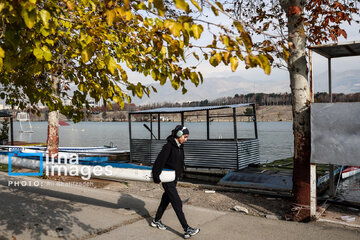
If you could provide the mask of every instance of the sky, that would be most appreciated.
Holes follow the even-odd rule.
[[[257,92],[270,93],[278,93],[291,92],[290,87],[289,72],[285,69],[281,69],[273,68],[270,75],[264,74],[263,70],[259,68],[245,69],[245,64],[241,61],[236,71],[232,72],[229,66],[221,64],[216,67],[211,66],[207,61],[203,61],[196,69],[201,72],[204,77],[204,83],[195,88],[190,82],[188,92],[184,95],[180,94],[181,89],[177,92],[170,87],[170,83],[166,82],[165,86],[161,86],[155,82],[150,78],[145,78],[137,74],[129,73],[129,79],[136,80],[141,79],[142,83],[146,85],[151,84],[157,88],[158,93],[152,93],[149,98],[146,96],[141,99],[134,98],[132,101],[138,105],[160,102],[179,102],[198,101],[206,99],[211,100],[223,97],[232,96],[235,92],[232,90],[236,89],[238,94],[257,93]],[[337,92],[350,93],[356,91],[360,92],[360,57],[342,58],[332,59],[333,93]],[[314,87],[314,92],[321,92],[328,91],[327,59],[313,52],[313,65]],[[339,42],[360,41],[359,25],[343,25],[348,35],[347,39],[339,38]],[[342,84],[342,76],[347,75],[351,79],[353,83]],[[231,24],[228,18],[223,16],[220,22],[225,25]],[[209,18],[213,17],[212,13],[207,12],[206,14]],[[210,35],[205,35],[205,40],[209,40]],[[213,91],[215,86],[218,91]],[[233,80],[238,78],[238,82]],[[357,83],[359,87],[354,87]],[[215,82],[222,84],[213,84]],[[209,94],[202,94],[207,92]]]

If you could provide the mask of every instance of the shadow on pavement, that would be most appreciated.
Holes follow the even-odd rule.
[[[122,194],[117,203],[110,202],[75,194],[29,186],[23,187],[8,187],[8,182],[4,180],[0,180],[1,197],[0,200],[0,225],[6,232],[2,234],[0,230],[0,237],[9,234],[15,236],[27,232],[31,232],[31,239],[39,239],[41,236],[58,237],[65,239],[73,238],[76,236],[71,233],[73,225],[75,225],[87,232],[97,233],[100,229],[95,229],[89,225],[84,223],[71,213],[83,211],[80,207],[75,206],[75,203],[79,203],[108,208],[133,210],[147,221],[150,227],[151,218],[149,213],[145,206],[145,202],[128,194]]]
[[[25,232],[30,232],[31,239],[40,239],[41,236],[58,237],[66,239],[74,237],[71,231],[73,225],[76,225],[86,231],[94,230],[91,226],[82,222],[77,218],[70,214],[74,212],[81,211],[81,209],[73,206],[73,204],[66,201],[55,199],[49,199],[44,196],[34,193],[17,189],[11,189],[5,192],[5,187],[0,186],[1,191],[0,206],[0,225],[5,231],[4,233],[0,233],[3,236],[10,234],[8,237],[19,235]],[[4,185],[2,181],[0,185]]]
[[[139,199],[135,198],[131,195],[127,194],[122,194],[122,195],[118,201],[118,207],[130,210],[134,210],[147,221],[149,227],[151,227],[152,216],[151,215],[145,207],[145,202]],[[184,235],[180,233],[172,228],[168,226],[167,227],[167,231],[169,231],[181,237]],[[173,211],[170,209],[166,210],[169,211]]]

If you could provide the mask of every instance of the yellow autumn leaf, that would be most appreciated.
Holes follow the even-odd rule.
[[[154,6],[158,11],[158,13],[161,14],[159,15],[163,17],[165,14],[165,8],[164,4],[162,0],[154,0],[153,2]]]
[[[52,59],[52,55],[51,52],[47,46],[43,46],[42,48],[43,54],[43,56],[46,61],[50,61]]]
[[[191,0],[192,4],[200,11],[202,11],[202,10],[197,1],[195,0]]]
[[[270,63],[268,57],[264,56],[266,55],[260,54],[257,59],[258,59],[258,60],[261,65],[260,65],[262,69],[263,69],[265,73],[269,75],[271,71],[271,68]]]
[[[37,60],[42,60],[43,58],[43,51],[39,48],[35,48],[33,51],[33,53]]]
[[[183,28],[182,24],[178,22],[170,21],[165,21],[165,27],[169,28],[170,32],[175,36],[177,37],[180,36],[180,32]]]
[[[106,13],[106,20],[109,26],[112,26],[115,16],[115,11],[113,10],[107,10]]]
[[[89,51],[88,53],[87,49],[83,49],[85,50],[82,50],[81,54],[81,58],[83,62],[84,63],[88,62],[90,60]]]
[[[185,0],[174,0],[174,1],[176,8],[186,11],[190,10],[189,9],[189,7],[188,2],[187,4]]]
[[[219,2],[217,1],[215,3],[223,12],[224,10],[223,5]]]
[[[236,28],[237,28],[240,33],[244,32],[244,28],[242,24],[240,22],[234,21],[234,24]]]
[[[109,56],[105,59],[105,60],[108,70],[110,71],[112,75],[115,75],[115,73],[116,75],[117,65],[113,57]]]
[[[233,72],[237,69],[238,65],[238,58],[236,57],[231,57],[230,60],[231,65],[231,69]]]
[[[203,27],[204,26],[200,25],[193,24],[191,28],[193,32],[193,34],[195,39],[199,39],[201,35],[201,34],[203,31]]]
[[[218,59],[214,56],[210,57],[209,61],[212,66],[216,67],[219,63]]]
[[[0,58],[4,58],[5,56],[5,52],[1,46],[0,48]]]
[[[219,14],[219,12],[217,8],[213,6],[211,6],[211,8],[213,12],[215,15],[216,16],[220,15]]]
[[[49,21],[51,17],[50,13],[47,10],[43,9],[40,12],[40,16],[42,20],[45,27],[48,28],[49,24]]]

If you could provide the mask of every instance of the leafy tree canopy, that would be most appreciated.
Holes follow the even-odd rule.
[[[83,117],[83,104],[89,107],[87,96],[93,97],[96,101],[114,102],[123,106],[125,102],[131,102],[130,95],[141,97],[157,89],[145,86],[139,81],[134,83],[128,80],[127,71],[135,71],[151,77],[162,85],[169,80],[175,89],[180,89],[186,94],[185,81],[189,80],[197,86],[203,79],[201,73],[196,71],[196,66],[186,66],[184,52],[194,46],[190,43],[200,38],[204,30],[200,21],[191,16],[202,10],[198,2],[194,0],[187,2],[183,0],[176,0],[165,5],[162,0],[139,1],[83,0],[12,0],[0,0],[0,11],[2,18],[0,25],[0,82],[3,87],[1,98],[6,100],[7,104],[24,108],[30,106],[35,110],[38,103],[48,106],[49,111],[58,110],[63,114],[77,121]],[[231,34],[215,34],[212,42],[202,48],[203,58],[209,61],[211,65],[216,66],[221,62],[231,66],[232,71],[236,70],[239,60],[247,60],[250,67],[260,66],[266,73],[270,73],[271,56],[267,54],[268,49],[264,48],[253,54],[251,38],[240,22],[234,21],[235,28]],[[63,103],[65,98],[71,98],[72,105],[68,106]],[[54,86],[55,79],[60,80],[59,86]],[[69,90],[74,84],[77,88],[74,92]],[[194,51],[193,55],[197,60],[200,57]],[[212,23],[221,30],[223,26]]]

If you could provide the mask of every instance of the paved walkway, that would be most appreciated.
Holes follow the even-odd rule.
[[[6,173],[0,172],[0,240],[11,239],[87,239],[106,240],[119,239],[124,240],[181,239],[183,232],[172,208],[167,210],[162,220],[169,228],[166,232],[149,227],[150,216],[154,215],[158,204],[158,200],[101,189],[88,188],[83,186],[56,186],[56,182],[26,177],[9,177]],[[288,222],[244,215],[234,212],[224,212],[185,205],[184,211],[190,226],[201,228],[201,232],[191,239],[261,239],[325,239],[329,240],[348,239],[360,239],[360,230],[326,223],[302,223]],[[21,186],[13,186],[18,182]]]

